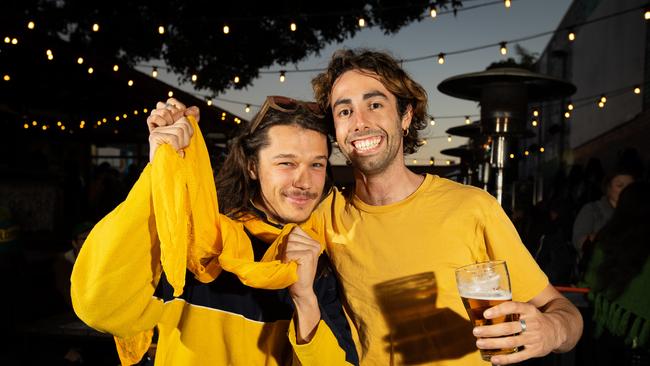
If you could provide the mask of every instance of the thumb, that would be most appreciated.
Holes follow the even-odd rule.
[[[187,108],[184,113],[185,116],[190,116],[194,117],[197,122],[199,121],[200,117],[200,112],[199,108],[195,106],[190,106],[192,107]]]

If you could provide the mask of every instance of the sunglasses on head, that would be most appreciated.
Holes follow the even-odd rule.
[[[298,110],[299,107],[302,106],[318,118],[324,118],[324,114],[316,102],[308,102],[296,100],[292,98],[281,96],[267,96],[267,97],[259,112],[251,124],[250,133],[253,133],[265,116],[270,108],[285,113],[292,113]]]

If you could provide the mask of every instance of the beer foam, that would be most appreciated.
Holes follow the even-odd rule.
[[[463,291],[467,289],[459,289],[460,295],[461,297],[474,299],[481,300],[501,300],[508,301],[512,299],[512,295],[510,291],[503,290],[499,290],[488,292],[481,292]]]

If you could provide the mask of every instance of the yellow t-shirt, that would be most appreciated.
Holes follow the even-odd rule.
[[[506,261],[510,274],[514,301],[527,302],[538,294],[548,285],[548,280],[524,246],[511,222],[495,199],[480,189],[459,184],[437,176],[427,175],[420,187],[412,194],[400,202],[383,206],[371,206],[354,197],[349,198],[336,191],[323,202],[317,211],[319,218],[324,220],[328,245],[327,249],[340,279],[350,315],[359,333],[359,350],[362,365],[385,365],[418,364],[445,366],[485,365],[475,345],[476,338],[471,333],[472,327],[457,290],[454,269],[468,264],[493,259]],[[382,310],[374,285],[428,271],[434,271],[437,289],[434,301],[430,295],[428,308],[425,292],[415,303],[426,306],[417,308]],[[400,296],[396,296],[394,304],[400,305]]]

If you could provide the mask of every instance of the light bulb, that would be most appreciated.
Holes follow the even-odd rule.
[[[165,33],[165,29],[162,25],[158,27],[158,32],[161,36],[162,35]]]
[[[33,30],[35,27],[35,23],[33,21],[29,21],[27,27],[29,28],[27,29]]]
[[[358,21],[359,28],[360,27],[365,27],[366,23],[364,18],[360,17]]]
[[[92,29],[94,32],[98,32],[99,30],[99,24],[95,23],[94,25],[93,23]]]
[[[438,63],[442,65],[443,64],[445,63],[445,55],[444,53],[440,53],[438,56]]]
[[[225,34],[229,34],[230,30],[229,26],[228,25],[224,25],[223,28],[223,33]]]

